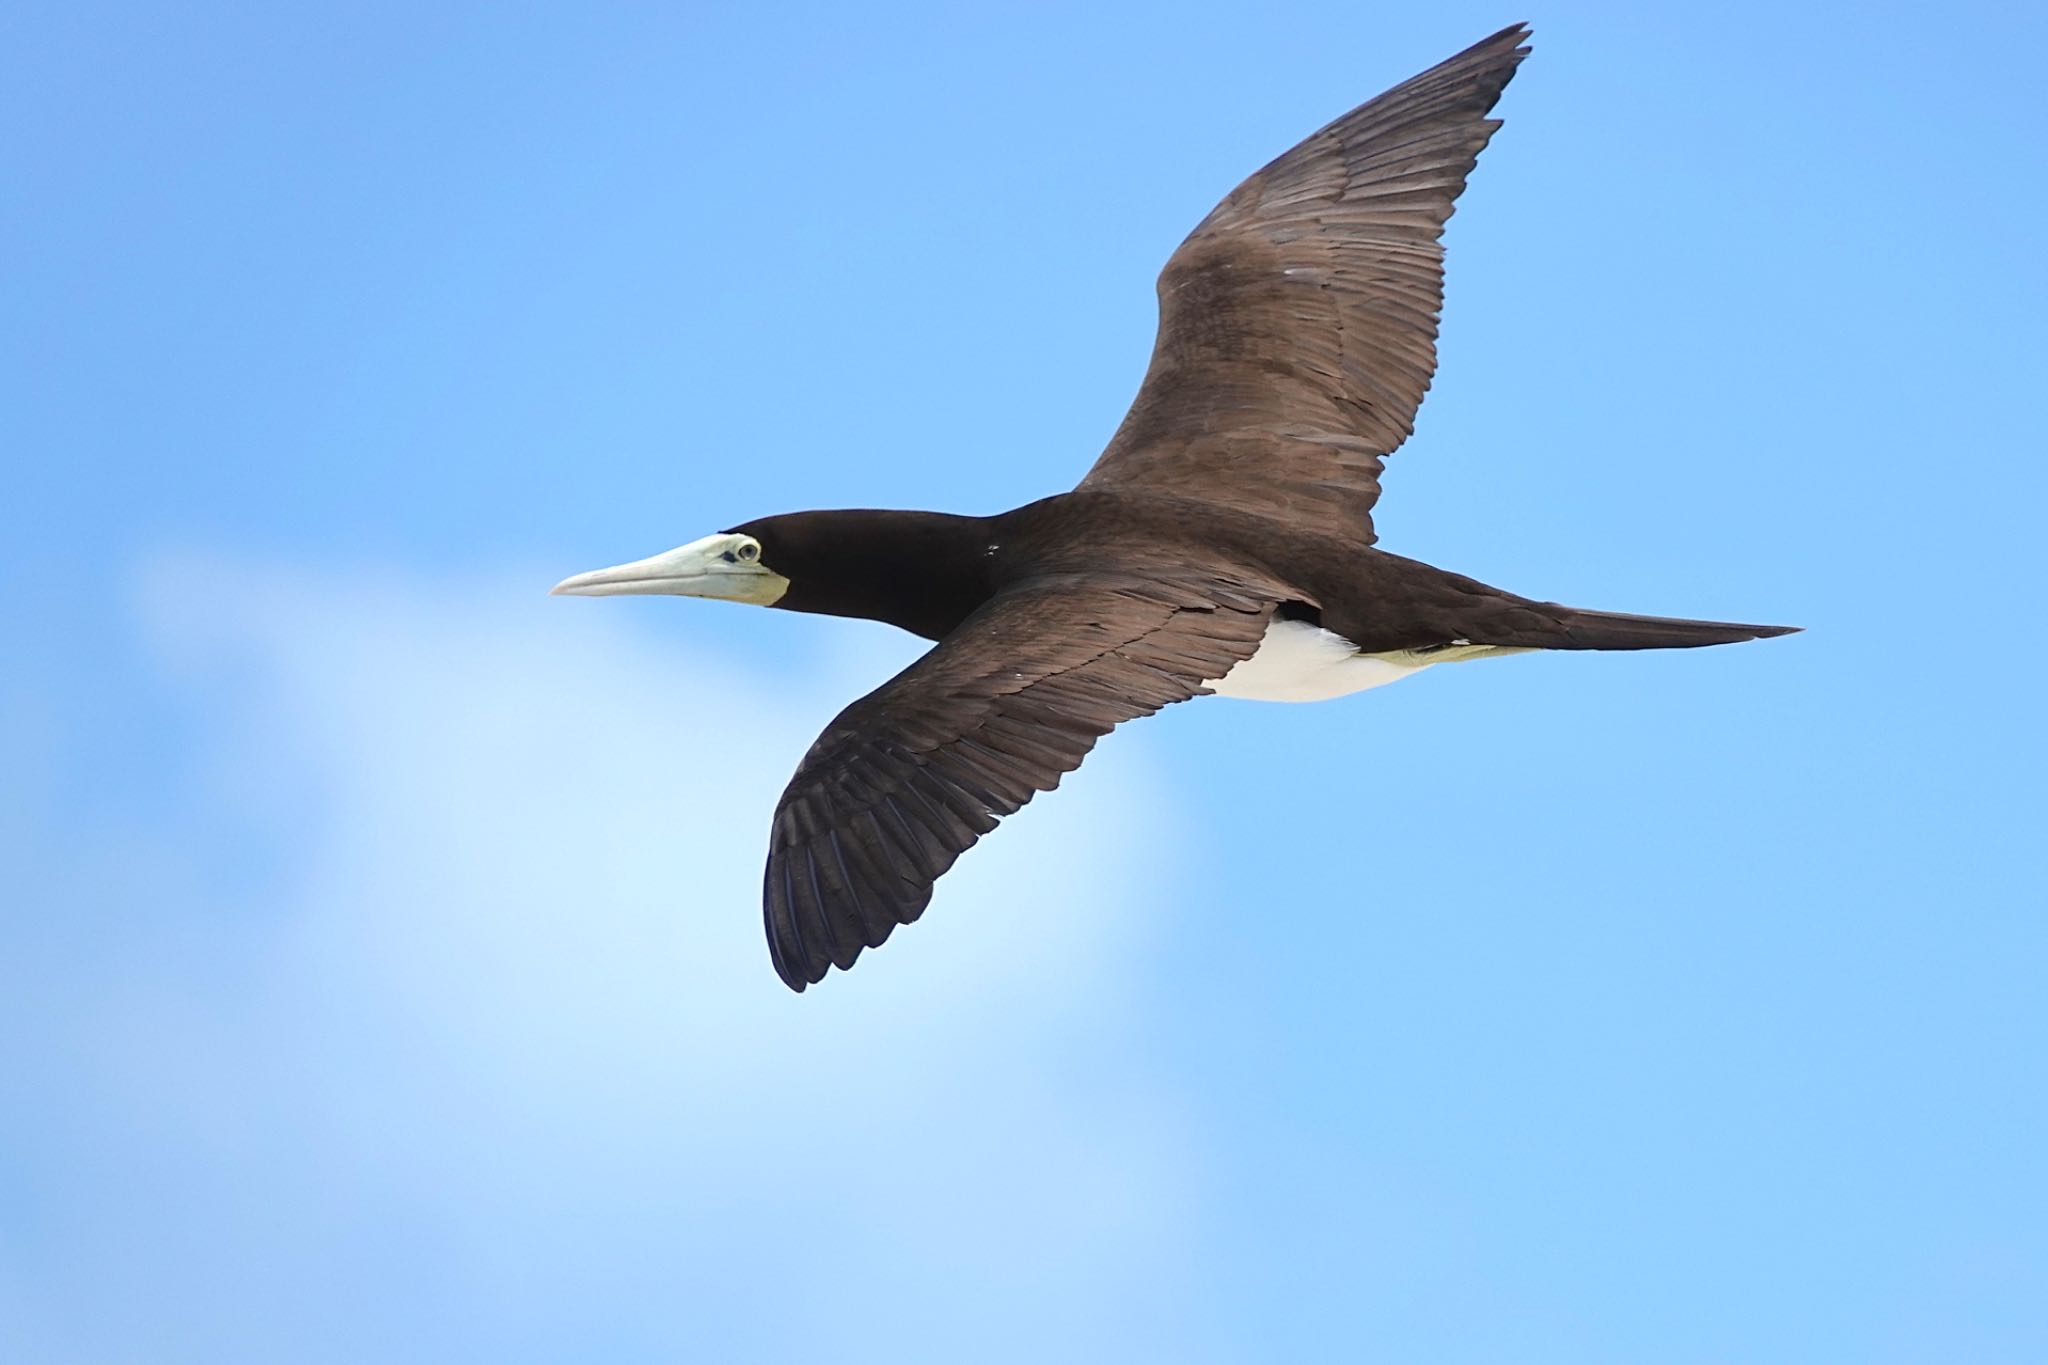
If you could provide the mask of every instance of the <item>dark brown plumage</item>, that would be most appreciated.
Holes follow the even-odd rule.
[[[1077,489],[991,518],[874,510],[805,512],[763,519],[651,559],[566,580],[563,593],[674,592],[884,621],[940,642],[917,663],[837,716],[802,761],[775,814],[763,894],[770,951],[781,979],[799,991],[923,913],[936,879],[982,834],[1079,765],[1096,740],[1119,723],[1213,690],[1294,700],[1342,694],[1445,660],[1536,649],[1642,649],[1718,644],[1785,633],[1787,628],[1596,613],[1528,599],[1373,547],[1371,520],[1385,457],[1405,439],[1433,375],[1442,279],[1441,230],[1496,122],[1486,117],[1527,51],[1516,25],[1339,118],[1235,189],[1172,255],[1159,280],[1161,330],[1131,413]]]
[[[1476,159],[1500,123],[1486,117],[1525,55],[1526,27],[1517,24],[1349,112],[1260,170],[1225,198],[1177,249],[1159,278],[1160,325],[1152,361],[1132,410],[1081,486],[1102,489],[1199,484],[1205,491],[1226,488],[1232,506],[1368,540],[1384,457],[1405,441],[1434,374],[1443,277],[1442,231]]]

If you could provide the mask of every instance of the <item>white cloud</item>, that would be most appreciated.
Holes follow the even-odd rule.
[[[225,863],[242,889],[204,903],[174,901],[115,964],[78,1044],[127,1146],[110,1151],[114,1192],[147,1165],[184,1191],[153,1206],[106,1197],[78,1248],[96,1273],[158,1287],[79,1331],[112,1356],[146,1339],[204,1358],[557,1357],[560,1342],[595,1341],[611,1360],[688,1353],[706,1360],[1077,1358],[1077,1342],[1127,1357],[1146,1302],[1168,1303],[1197,1173],[1168,1093],[1143,1084],[1144,937],[1158,931],[1161,792],[1127,738],[961,861],[923,922],[800,998],[776,982],[759,935],[758,878],[769,811],[794,762],[832,711],[891,669],[883,643],[794,678],[760,656],[688,643],[688,604],[647,632],[648,614],[538,598],[546,574],[436,582],[309,573],[261,562],[183,559],[150,572],[143,611],[163,658],[195,700],[212,755],[182,817],[199,870]],[[33,1273],[57,1303],[68,1291],[60,1259]]]

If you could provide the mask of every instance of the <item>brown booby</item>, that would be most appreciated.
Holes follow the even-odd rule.
[[[1528,50],[1517,24],[1345,114],[1236,187],[1172,254],[1158,281],[1160,323],[1150,367],[1124,423],[1076,489],[986,518],[920,511],[824,510],[765,517],[645,559],[568,578],[553,591],[571,595],[678,594],[886,622],[938,643],[917,662],[836,717],[801,762],[774,815],[763,899],[774,969],[798,992],[923,913],[937,878],[982,835],[1074,768],[1115,725],[1199,695],[1321,701],[1402,679],[1436,664],[1539,650],[1630,650],[1714,645],[1784,634],[1796,628],[1626,615],[1532,600],[1374,547],[1372,520],[1384,461],[1406,438],[1434,372],[1442,290],[1442,231],[1478,155],[1500,123],[1487,116]]]

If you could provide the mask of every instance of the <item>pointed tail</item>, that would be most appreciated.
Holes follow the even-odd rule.
[[[1628,650],[1696,647],[1754,640],[1796,633],[1801,627],[1745,624],[1560,608],[1555,610],[1559,632],[1540,647],[1555,649]]]

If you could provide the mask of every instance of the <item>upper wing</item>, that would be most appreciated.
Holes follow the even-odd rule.
[[[1078,765],[1097,739],[1119,723],[1193,696],[1256,649],[1277,594],[1247,580],[1162,581],[1089,574],[1038,579],[998,595],[907,670],[836,717],[802,761],[775,814],[764,891],[767,934],[776,971],[799,992],[922,914],[936,879],[981,835]]]
[[[1526,27],[1517,24],[1344,115],[1248,179],[1219,204],[1175,252],[1159,278],[1160,325],[1150,367],[1132,409],[1082,487],[1151,486],[1163,493],[1238,506],[1328,532],[1372,538],[1371,516],[1385,456],[1405,441],[1434,372],[1443,279],[1441,233],[1478,155],[1500,123],[1486,117],[1526,51]]]

